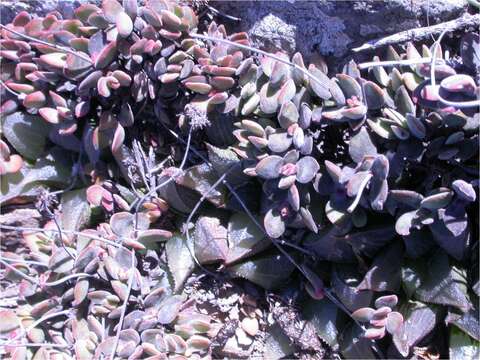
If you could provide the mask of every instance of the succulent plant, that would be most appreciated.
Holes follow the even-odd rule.
[[[23,160],[20,155],[16,154],[11,154],[8,145],[4,141],[0,140],[1,161],[0,166],[0,175],[4,175],[8,173],[15,173],[19,171],[23,164]]]
[[[370,63],[357,65],[352,59],[339,74],[331,74],[321,60],[306,65],[301,54],[268,53],[252,48],[246,32],[228,34],[225,26],[202,16],[214,9],[207,3],[163,0],[104,0],[100,6],[85,3],[74,10],[74,19],[65,19],[56,11],[39,18],[22,11],[0,31],[2,137],[0,144],[1,206],[35,201],[44,218],[38,227],[0,227],[24,232],[1,243],[0,291],[16,295],[13,305],[1,306],[0,345],[11,358],[193,358],[265,356],[311,358],[341,352],[343,357],[374,358],[386,350],[389,357],[411,356],[428,334],[449,334],[452,350],[478,340],[478,231],[479,49],[477,33],[466,32],[454,46],[408,44],[379,51]],[[260,287],[281,296],[283,305],[264,309]],[[213,280],[219,301],[213,302],[198,289],[211,285],[205,279]],[[241,285],[256,296],[238,296]],[[353,321],[336,314],[344,310]],[[366,331],[356,323],[369,323]]]
[[[397,305],[398,299],[396,295],[380,296],[375,302],[375,309],[369,308],[370,307],[361,308],[352,313],[352,317],[358,321],[363,322],[368,322],[371,326],[365,332],[364,337],[371,339],[380,339],[384,337],[387,332],[393,335],[399,333],[403,324],[403,316],[399,313],[391,310]]]

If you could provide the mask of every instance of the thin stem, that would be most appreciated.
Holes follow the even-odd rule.
[[[18,344],[12,344],[6,345],[0,344],[0,347],[6,346],[11,347],[43,347],[62,348],[69,348],[73,345],[66,344],[62,344],[44,343],[22,343]]]
[[[61,284],[71,279],[81,277],[93,277],[95,276],[90,274],[84,273],[78,273],[69,275],[55,281],[42,283],[37,279],[25,274],[17,269],[13,266],[3,260],[3,258],[0,258],[0,263],[12,270],[25,279],[39,286],[53,287]]]
[[[313,256],[313,253],[310,251],[302,247],[287,241],[283,240],[281,240],[280,243],[282,245],[290,247],[295,249],[309,256]]]
[[[199,39],[223,43],[256,53],[261,54],[267,57],[269,57],[277,61],[285,64],[295,68],[303,73],[307,77],[321,85],[325,85],[313,75],[306,69],[300,66],[273,54],[267,52],[253,47],[241,44],[225,39],[219,38],[215,38],[208,36],[194,33],[190,33],[189,36]]]
[[[430,68],[431,84],[433,88],[436,84],[435,73],[435,64],[436,66],[434,59],[436,59],[441,40],[442,40],[446,33],[447,33],[449,29],[448,27],[443,30],[438,39],[434,44],[431,58],[430,59]]]
[[[117,332],[115,337],[115,341],[113,346],[111,355],[110,360],[114,360],[115,354],[119,341],[120,333],[122,328],[125,315],[129,298],[133,283],[133,279],[135,266],[135,253],[132,249],[131,252],[131,256],[132,264],[130,270],[131,272],[129,276],[127,291],[126,296],[124,302],[122,306],[122,310],[118,325]]]
[[[2,80],[0,78],[0,85],[2,86],[10,93],[14,96],[18,98],[22,97],[21,96],[21,94],[9,88],[7,84]]]
[[[61,46],[44,41],[28,35],[24,34],[21,33],[9,28],[6,26],[2,24],[0,24],[0,28],[1,28],[25,39],[45,45],[56,49],[73,55],[82,59],[92,64],[93,64],[92,60],[90,58],[83,55],[79,53],[72,49]]]
[[[6,262],[2,259],[0,259],[0,263],[4,265],[6,267],[13,271],[25,279],[35,284],[40,285],[38,280],[24,273],[17,269],[13,266]]]
[[[358,68],[363,70],[364,69],[371,67],[385,66],[408,65],[413,65],[431,63],[432,59],[429,57],[424,57],[426,58],[409,59],[401,60],[379,61],[375,61],[362,63],[358,65]],[[439,64],[443,64],[446,62],[442,59],[438,59],[436,60]]]
[[[63,233],[70,234],[77,236],[82,236],[103,242],[118,248],[123,248],[129,250],[121,244],[117,243],[101,237],[87,233],[70,230],[62,229]],[[0,229],[12,230],[20,232],[24,231],[45,232],[58,232],[58,229],[46,229],[34,227],[22,227],[3,225],[0,224]]]
[[[57,229],[58,230],[59,238],[60,243],[64,251],[69,255],[71,259],[75,261],[76,259],[74,255],[68,250],[63,240],[63,236],[62,231],[55,214],[53,214],[47,207],[47,211],[51,214],[51,218],[52,218]]]
[[[433,60],[437,58],[438,49],[440,48],[440,44],[445,34],[450,30],[447,26],[441,34],[438,39],[434,44],[432,53],[430,69],[431,82],[431,86],[434,87],[436,86],[435,69],[436,61]],[[443,104],[459,108],[467,108],[476,107],[480,106],[480,100],[477,100],[461,102],[451,101],[446,99],[441,96],[440,91],[438,91],[437,97]]]
[[[360,201],[362,195],[365,188],[373,176],[373,174],[369,173],[360,184],[355,198],[351,205],[348,207],[347,212],[351,213],[355,210],[357,206]]]
[[[175,180],[173,176],[168,179],[160,184],[156,186],[146,193],[138,202],[135,208],[135,224],[134,229],[137,230],[138,219],[138,215],[140,207],[141,207],[148,197],[157,192],[159,189]],[[190,128],[189,131],[187,141],[187,146],[181,163],[179,169],[182,170],[186,163],[190,147],[191,142],[192,128]],[[179,138],[176,133],[177,138]]]
[[[48,267],[48,264],[43,263],[35,261],[19,259],[9,258],[0,256],[1,261],[2,260],[11,262],[16,263],[21,263],[31,265],[35,265],[39,266]]]
[[[230,15],[220,11],[217,9],[207,4],[205,6],[210,10],[217,15],[221,16],[234,21],[241,21],[241,19]]]
[[[193,250],[189,248],[189,243],[191,243],[190,238],[189,229],[189,225],[195,214],[203,202],[207,197],[209,193],[215,189],[220,183],[224,182],[224,180],[228,174],[235,166],[233,165],[206,191],[195,205],[186,221],[186,231],[185,231],[187,239],[186,246],[190,254],[200,268],[211,276],[215,276],[215,275],[203,267],[198,260],[195,255]]]
[[[64,315],[68,315],[72,312],[69,310],[64,310],[62,311],[45,315],[33,323],[13,338],[9,340],[9,341],[5,343],[1,343],[0,346],[10,346],[10,344],[21,338],[30,332],[30,331],[43,322],[52,318]]]
[[[78,278],[88,277],[87,278],[95,277],[94,275],[86,273],[75,273],[77,274],[72,274],[64,277],[58,280],[50,282],[46,282],[41,285],[51,287],[59,285],[71,279]]]

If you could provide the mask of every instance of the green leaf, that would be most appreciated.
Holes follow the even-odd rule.
[[[472,306],[467,296],[466,275],[464,271],[450,265],[448,257],[445,252],[439,250],[430,257],[426,267],[426,273],[419,273],[422,283],[415,293],[415,297],[424,302],[453,306],[466,313]]]
[[[195,263],[190,253],[189,248],[193,253],[193,243],[190,238],[190,243],[188,243],[185,237],[177,233],[172,238],[168,240],[165,246],[165,251],[167,259],[168,269],[174,281],[174,291],[177,292],[182,288],[184,283],[195,268]]]
[[[375,146],[372,142],[368,133],[364,126],[362,127],[358,134],[357,134],[350,140],[349,147],[349,153],[352,159],[357,163],[361,162],[365,156],[370,155],[377,155],[377,150]]]
[[[210,161],[218,176],[222,175],[233,166],[237,166],[237,170],[231,170],[226,179],[231,185],[238,184],[246,180],[246,176],[244,175],[240,166],[240,161],[236,153],[229,149],[222,149],[214,146],[207,143],[208,156]]]
[[[63,247],[59,247],[54,250],[52,255],[49,261],[49,269],[54,272],[59,273],[69,273],[73,270],[75,260],[69,255],[71,254],[74,258],[76,255],[76,250],[72,248],[68,248],[68,253]]]
[[[373,292],[369,290],[360,291],[356,288],[360,282],[361,276],[353,265],[341,264],[335,264],[332,273],[332,288],[339,299],[351,312],[363,307],[367,307],[371,304],[373,296]]]
[[[345,328],[339,340],[340,344],[340,350],[343,356],[347,359],[376,359],[371,346],[371,341],[363,337],[363,330],[355,324],[351,324]]]
[[[401,270],[402,284],[404,291],[410,299],[414,293],[416,289],[420,287],[422,282],[419,272],[426,272],[425,265],[423,262],[417,262],[409,259],[405,261],[404,265]]]
[[[175,210],[184,213],[188,213],[192,210],[199,198],[198,194],[192,190],[178,185],[174,182],[167,182],[170,176],[161,176],[158,181],[158,184],[167,183],[159,189],[159,193],[160,197],[167,201],[170,206]]]
[[[20,172],[13,174],[9,174],[2,178],[1,185],[0,204],[3,204],[13,199],[18,196],[27,196],[38,195],[39,191],[38,187],[41,185],[47,185],[66,186],[69,182],[71,173],[57,161],[51,161],[43,158],[38,160],[34,166],[30,167],[26,166]]]
[[[371,267],[365,276],[362,282],[358,287],[359,290],[388,291],[396,292],[400,286],[401,277],[400,276],[400,269],[403,258],[403,243],[396,241],[381,252],[374,260]]]
[[[473,338],[478,341],[480,341],[480,326],[479,313],[478,308],[473,308],[468,312],[464,314],[459,314],[451,308],[447,317],[445,320],[447,324],[453,324]]]
[[[4,335],[20,327],[21,324],[19,319],[13,310],[7,309],[4,309],[0,310],[0,316],[2,320],[0,323],[0,334]]]
[[[320,300],[310,299],[304,307],[303,312],[305,319],[312,323],[316,330],[317,334],[321,339],[329,344],[333,349],[338,348],[338,330],[336,326],[338,307],[325,297],[324,299]]]
[[[45,122],[42,118],[21,112],[16,112],[6,117],[3,122],[3,134],[14,148],[24,157],[30,159],[37,159],[43,153],[50,129],[51,125]]]
[[[69,191],[62,194],[61,203],[61,208],[62,210],[60,219],[63,229],[70,230],[79,231],[87,225],[90,219],[91,211],[89,204],[86,199],[86,189],[79,189],[77,190]]]
[[[253,255],[263,250],[270,245],[270,241],[266,238],[264,234],[246,214],[242,213],[236,213],[231,216],[228,225],[228,237],[229,251],[227,255],[226,264],[230,264],[248,256]]]
[[[202,195],[216,206],[221,207],[225,206],[227,195],[227,190],[224,184],[219,184],[216,188],[212,189],[212,185],[218,180],[218,176],[215,171],[206,164],[204,162],[203,164],[194,166],[186,170],[185,174],[177,181],[177,183],[190,189],[195,190]]]
[[[265,343],[265,347],[264,354],[267,355],[269,360],[276,360],[281,359],[287,357],[293,353],[295,349],[290,340],[284,333],[281,328],[278,324],[274,324],[274,325],[268,328]]]
[[[209,217],[203,216],[198,219],[195,225],[194,241],[195,255],[200,263],[203,264],[220,261],[224,261],[226,258],[228,249],[227,240],[227,229],[221,225],[219,219],[214,217]]]
[[[261,258],[254,260],[250,260],[240,264],[230,267],[229,270],[232,276],[244,278],[268,290],[278,287],[284,283],[294,269],[294,265],[290,263],[290,261],[283,256],[279,255],[271,256]]]
[[[472,360],[480,358],[480,342],[476,341],[460,330],[454,327],[450,328],[450,340],[449,338],[450,347],[449,351],[450,359],[455,359]]]
[[[394,334],[393,339],[394,343],[398,350],[403,356],[407,356],[410,352],[410,348],[418,343],[427,335],[432,331],[436,324],[438,314],[442,310],[436,306],[431,306],[418,302],[408,302],[400,307],[399,312],[405,317],[404,325],[401,331]]]

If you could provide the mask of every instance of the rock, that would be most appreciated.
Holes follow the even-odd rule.
[[[255,46],[268,51],[284,51],[291,55],[299,50],[308,61],[317,52],[323,55],[329,55],[337,58],[345,56],[351,48],[362,45],[366,41],[409,29],[427,25],[427,21],[432,24],[453,19],[463,12],[465,5],[463,0],[414,1],[408,0],[373,1],[300,1],[291,0],[287,1],[212,1],[211,5],[224,13],[242,18],[238,23],[222,17],[218,21],[228,21],[231,30],[248,32]]]
[[[36,208],[31,208],[15,205],[10,207],[10,211],[4,207],[0,216],[0,225],[19,227],[36,228],[40,227],[42,217]],[[15,245],[22,241],[22,232],[11,230],[2,229],[0,232],[2,241],[4,245]],[[16,206],[19,208],[12,208]]]
[[[237,340],[239,345],[247,347],[249,346],[253,343],[253,339],[246,334],[244,330],[241,329],[243,328],[237,328],[235,332]]]
[[[259,329],[259,324],[257,319],[255,318],[251,318],[247,317],[242,320],[241,325],[242,328],[245,332],[246,333],[251,336],[255,336],[258,333]]]
[[[0,4],[0,13],[1,23],[4,24],[10,23],[15,16],[17,14],[21,11],[25,11],[38,16],[43,16],[52,11],[59,11],[64,18],[72,18],[74,13],[74,9],[83,3],[95,3],[100,4],[102,0],[26,0],[20,1],[16,0],[2,0]]]

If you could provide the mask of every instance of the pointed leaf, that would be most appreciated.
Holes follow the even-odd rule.
[[[249,261],[230,267],[229,272],[235,277],[239,277],[247,279],[260,286],[268,290],[276,288],[285,282],[289,277],[294,268],[294,266],[283,256],[278,255],[276,256],[271,256]]]
[[[221,225],[219,219],[211,217],[204,217],[199,218],[196,223],[195,226],[194,244],[195,254],[199,262],[202,264],[210,263],[218,261],[223,261],[226,259],[228,250],[227,239],[227,229]]]

